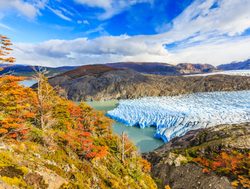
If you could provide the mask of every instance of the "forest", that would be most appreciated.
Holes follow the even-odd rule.
[[[38,84],[36,89],[27,88],[18,83],[26,78],[13,76],[9,73],[0,76],[0,185],[5,187],[12,186],[19,188],[130,188],[156,188],[156,184],[149,174],[151,167],[150,163],[141,157],[138,153],[135,146],[130,142],[125,134],[121,136],[115,135],[112,131],[112,121],[101,112],[93,109],[84,102],[78,104],[69,100],[63,96],[61,90],[53,87],[48,83],[48,79],[44,75],[44,70],[37,70],[34,76]],[[16,59],[10,56],[12,42],[6,37],[1,34],[1,49],[0,54],[2,63],[14,63]]]

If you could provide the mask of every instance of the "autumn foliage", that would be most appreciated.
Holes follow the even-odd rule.
[[[59,130],[61,135],[59,137],[63,143],[70,147],[82,158],[90,159],[97,158],[104,158],[108,153],[108,147],[105,145],[99,145],[98,142],[99,138],[112,134],[110,132],[111,121],[103,115],[103,113],[94,111],[93,109],[84,103],[77,104],[66,99],[59,97],[48,83],[45,77],[40,78],[39,89],[36,89],[36,92],[29,88],[22,87],[19,82],[24,78],[12,76],[5,76],[0,78],[0,137],[5,138],[22,140],[26,139],[30,129],[34,127],[40,128],[44,133]],[[55,136],[47,135],[53,137],[49,140],[56,140]],[[43,123],[41,127],[41,119]]]
[[[11,51],[12,51],[12,47],[11,49],[10,47],[12,44],[10,40],[11,39],[9,39],[5,36],[4,35],[0,35],[0,63],[4,63],[5,62],[9,63],[13,63],[15,62],[15,58],[9,56]]]
[[[244,187],[245,188],[250,188],[250,171],[249,173],[250,167],[250,152],[246,152],[237,150],[231,150],[227,151],[223,151],[217,154],[214,153],[214,155],[209,157],[210,158],[200,156],[195,158],[193,158],[193,161],[204,166],[203,173],[208,174],[212,171],[213,171],[219,174],[227,176],[232,180],[233,180],[232,185],[236,187],[240,185]]]
[[[110,121],[103,116],[104,118],[98,117],[97,113],[93,111],[90,107],[83,103],[80,103],[80,105],[77,105],[71,102],[66,106],[70,116],[68,120],[64,123],[66,127],[67,132],[65,133],[65,137],[67,144],[71,146],[74,150],[78,152],[79,156],[89,159],[96,158],[102,158],[106,156],[108,152],[107,146],[100,146],[95,144],[95,141],[100,134],[105,137],[105,134],[109,134],[108,129],[110,125]]]
[[[149,173],[151,165],[137,154],[135,146],[124,136],[122,141],[120,136],[113,134],[111,129],[112,121],[101,112],[95,110],[83,102],[78,103],[70,101],[58,94],[59,89],[54,89],[49,83],[43,72],[38,71],[34,78],[37,82],[33,89],[22,86],[19,82],[26,78],[7,75],[0,75],[0,144],[4,147],[0,149],[0,172],[2,167],[20,167],[22,175],[14,178],[4,177],[0,176],[0,180],[5,182],[18,188],[44,188],[25,180],[30,174],[37,175],[36,170],[39,167],[44,170],[51,171],[47,174],[55,173],[67,181],[61,188],[157,188]],[[10,63],[14,62],[14,58],[9,57],[10,47],[11,43],[7,37],[0,35],[1,44],[0,59],[0,63],[6,62]]]
[[[27,121],[31,123],[34,122],[36,113],[36,108],[35,108],[37,101],[35,92],[28,88],[21,87],[18,83],[23,78],[19,78],[12,76],[7,76],[3,77],[0,77],[0,137],[10,137],[18,139],[23,139],[27,133],[29,129]]]
[[[16,145],[15,152],[26,156],[31,156],[47,167],[46,169],[51,169],[64,177],[67,177],[70,182],[66,188],[97,188],[94,186],[106,186],[104,188],[135,188],[156,188],[154,183],[149,174],[151,167],[150,163],[140,157],[137,152],[135,147],[128,139],[125,134],[123,138],[112,133],[111,129],[112,121],[101,112],[96,111],[89,106],[85,102],[77,103],[73,102],[59,96],[49,84],[46,77],[41,75],[39,86],[34,89],[23,87],[18,83],[24,78],[11,76],[6,76],[0,77],[0,142],[9,145]],[[25,160],[25,167],[30,165],[29,160]],[[123,181],[124,177],[129,179],[129,183]],[[93,179],[99,177],[98,183]],[[35,150],[34,157],[30,152]]]

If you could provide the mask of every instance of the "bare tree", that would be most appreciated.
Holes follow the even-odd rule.
[[[56,121],[57,120],[53,119],[52,111],[53,105],[55,102],[53,102],[55,98],[55,92],[52,86],[50,85],[49,84],[47,78],[44,76],[49,72],[45,69],[40,67],[37,68],[33,67],[33,71],[34,70],[36,74],[32,77],[37,81],[37,88],[38,106],[38,110],[39,120],[40,126],[42,130],[45,130],[52,127],[55,123],[56,125]]]
[[[130,154],[130,155],[133,153],[127,153],[135,146],[133,145],[129,142],[129,140],[127,134],[124,132],[122,132],[121,136],[121,140],[119,148],[120,150],[121,157],[121,161],[124,165],[126,158],[126,154]]]

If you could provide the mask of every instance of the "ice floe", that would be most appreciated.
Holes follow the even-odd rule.
[[[138,126],[141,128],[155,126],[156,130],[155,137],[161,138],[166,142],[177,136],[181,136],[190,130],[214,126],[221,124],[230,124],[246,122],[250,122],[250,91],[237,91],[233,92],[217,92],[199,93],[184,95],[169,97],[148,97],[132,100],[121,100],[118,105],[114,110],[108,111],[107,115],[112,118],[129,126]]]

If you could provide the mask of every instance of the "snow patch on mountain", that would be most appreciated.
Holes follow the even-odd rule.
[[[215,92],[199,93],[184,95],[169,97],[148,97],[132,100],[121,100],[115,109],[107,112],[108,116],[115,120],[123,123],[129,126],[137,126],[141,128],[155,126],[156,130],[155,137],[161,138],[165,143],[177,136],[181,136],[191,130],[215,126],[221,124],[233,124],[246,122],[250,122],[250,91],[236,91],[234,92]]]
[[[250,70],[229,70],[227,71],[221,71],[208,73],[196,74],[185,75],[185,77],[198,76],[202,76],[206,77],[204,76],[217,75],[224,75],[239,76],[245,76],[249,77],[250,75]]]

